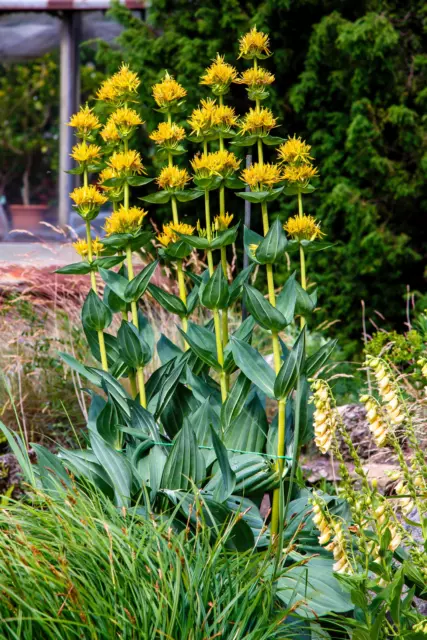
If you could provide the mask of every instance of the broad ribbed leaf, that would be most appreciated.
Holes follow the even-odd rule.
[[[96,386],[101,386],[102,379],[99,374],[98,370],[91,368],[87,367],[81,363],[72,356],[63,352],[59,352],[59,355],[64,362],[71,368],[86,379],[92,384]]]
[[[108,475],[114,487],[115,493],[115,503],[117,507],[130,506],[131,491],[132,483],[132,473],[129,464],[124,455],[116,451],[100,436],[91,430],[90,435],[90,440],[92,448],[100,464]]]
[[[148,290],[154,298],[165,310],[184,318],[188,313],[185,304],[176,296],[161,289],[155,285],[151,284],[148,284]]]
[[[228,395],[225,402],[221,405],[221,423],[224,430],[226,430],[234,419],[239,415],[243,407],[251,387],[251,381],[241,372],[237,378]]]
[[[312,377],[328,360],[337,343],[337,339],[331,340],[320,348],[320,349],[306,360],[304,371],[308,378]]]
[[[210,249],[216,249],[227,246],[235,242],[236,240],[239,225],[233,226],[235,227],[218,232],[217,236],[214,238],[210,244]]]
[[[72,483],[70,478],[58,456],[49,451],[49,450],[41,445],[32,443],[31,445],[37,456],[37,467],[40,479],[45,490],[64,493],[65,489],[64,485],[67,487],[71,487]]]
[[[192,313],[193,313],[199,301],[199,288],[196,284],[187,297],[187,304],[186,304],[189,317]]]
[[[130,367],[134,369],[144,366],[150,358],[151,354],[150,348],[140,335],[137,328],[131,323],[123,319],[117,335],[120,348],[120,354],[123,361]]]
[[[227,280],[224,275],[221,264],[220,263],[202,291],[200,298],[202,305],[210,309],[222,309],[227,307],[229,302],[229,293]]]
[[[191,489],[193,482],[196,486],[206,477],[206,470],[204,458],[198,446],[197,439],[193,430],[185,423],[176,436],[165,465],[160,486],[165,489],[176,489],[187,490]]]
[[[295,277],[296,277],[295,271],[287,280],[284,286],[276,299],[276,308],[285,316],[288,325],[293,321],[297,294]]]
[[[281,223],[279,219],[276,219],[270,228],[267,234],[260,244],[256,252],[256,259],[262,264],[274,264],[277,260],[283,256],[287,243],[286,236]]]
[[[316,306],[317,302],[317,290],[310,294],[296,281],[296,298],[295,313],[305,316],[310,315],[314,310]]]
[[[245,342],[250,343],[252,336],[253,330],[255,325],[255,321],[252,316],[248,316],[240,325],[236,331],[232,334],[234,338],[236,338]],[[227,345],[224,350],[224,370],[228,373],[233,373],[236,367],[233,357],[231,340]]]
[[[156,409],[154,414],[156,419],[160,416],[166,404],[169,400],[171,396],[174,392],[177,385],[184,369],[186,365],[186,361],[182,361],[177,367],[170,372],[164,380],[162,385],[160,389],[159,396],[157,403]]]
[[[243,288],[243,284],[247,281],[251,274],[254,269],[255,265],[251,264],[240,272],[229,286],[230,299],[229,303],[230,305],[239,297],[241,293]]]
[[[118,429],[118,419],[116,407],[112,401],[108,400],[96,419],[96,430],[101,437],[113,447],[115,447],[117,443]]]
[[[101,268],[100,267],[99,272],[101,277],[108,287],[120,298],[125,302],[125,291],[128,284],[128,280],[124,277],[118,273]]]
[[[58,274],[69,275],[84,275],[90,273],[91,269],[91,265],[86,261],[81,261],[83,262],[73,263],[65,266],[54,271]]]
[[[243,341],[231,336],[231,347],[235,363],[245,375],[269,397],[274,398],[274,388],[275,374],[271,368],[257,350]]]
[[[222,370],[216,358],[216,347],[215,338],[211,332],[204,328],[196,325],[191,325],[186,334],[182,329],[178,328],[180,332],[189,345],[191,350],[205,363],[216,370]],[[207,337],[203,342],[203,335]],[[212,343],[211,336],[213,339],[213,345]]]
[[[267,438],[268,426],[267,418],[263,407],[256,393],[251,401],[244,407],[233,421],[225,433],[224,440],[227,448],[243,451],[254,452],[262,452]]]
[[[260,264],[255,255],[256,250],[261,243],[264,239],[264,237],[245,226],[244,229],[244,247],[246,255],[249,257],[249,260],[255,263]]]
[[[85,328],[96,331],[102,331],[110,325],[112,320],[112,314],[110,310],[92,289],[91,289],[88,294],[83,305],[82,312],[82,322]]]
[[[127,284],[125,292],[125,300],[128,302],[134,301],[138,301],[145,291],[156,269],[158,264],[158,260],[155,260],[144,268],[136,277]]]
[[[270,302],[255,288],[247,284],[244,285],[245,297],[245,303],[248,310],[260,326],[267,330],[270,330],[277,333],[283,329],[287,324],[287,320],[279,310],[272,306]]]
[[[213,446],[215,451],[222,478],[222,482],[218,484],[214,491],[213,496],[215,500],[221,503],[228,499],[233,492],[236,485],[236,476],[230,465],[226,448],[219,438],[212,426],[210,427]]]
[[[305,352],[305,327],[300,333],[291,351],[288,355],[278,374],[275,382],[274,389],[276,399],[285,399],[293,389],[300,373],[302,369]]]
[[[171,195],[170,191],[162,190],[164,191],[159,191],[145,196],[138,199],[146,202],[156,204],[164,204],[170,201]]]

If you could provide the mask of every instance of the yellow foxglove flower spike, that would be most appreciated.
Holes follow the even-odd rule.
[[[312,382],[313,396],[311,399],[315,406],[314,417],[313,415],[314,425],[315,443],[321,452],[325,454],[329,451],[338,425],[338,414],[337,409],[333,405],[328,384],[322,380],[315,380]]]
[[[377,402],[372,396],[365,395],[360,397],[360,401],[365,404],[366,416],[372,436],[377,446],[381,447],[386,444],[389,430],[389,426],[382,412],[381,408]]]
[[[378,391],[387,414],[388,419],[392,426],[399,426],[405,419],[404,409],[401,404],[396,387],[396,385],[389,372],[386,368],[384,362],[380,359],[367,356],[366,361],[366,365],[372,370],[376,380]]]

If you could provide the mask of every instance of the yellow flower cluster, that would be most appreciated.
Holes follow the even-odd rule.
[[[151,133],[149,137],[157,144],[168,149],[176,148],[179,142],[185,138],[185,129],[175,123],[160,122],[156,130]]]
[[[142,208],[136,207],[125,208],[122,204],[120,208],[113,212],[110,217],[106,219],[104,229],[107,236],[114,234],[123,234],[127,233],[132,234],[136,234],[140,229],[143,223],[143,221],[148,212]]]
[[[264,164],[255,163],[248,168],[243,170],[241,176],[242,180],[250,187],[251,191],[262,191],[266,189],[271,189],[282,180],[280,168],[278,165],[266,163]]]
[[[307,240],[311,241],[324,236],[325,235],[321,230],[319,224],[313,216],[309,216],[304,214],[305,215],[291,217],[283,226],[284,230],[294,239],[299,241],[303,240]]]
[[[71,117],[68,126],[75,128],[77,137],[86,138],[94,131],[101,127],[98,117],[93,112],[93,110],[87,104],[85,107],[81,107],[79,111]]]
[[[224,214],[215,216],[213,224],[213,229],[216,231],[223,231],[229,228],[230,225],[235,215],[226,213]]]
[[[325,549],[332,552],[334,557],[334,561],[333,570],[338,573],[345,574],[353,574],[353,569],[348,556],[347,549],[347,543],[341,522],[333,518],[328,511],[325,503],[319,497],[315,492],[310,502],[313,506],[313,522],[321,534],[318,540],[320,545],[327,545]]]
[[[266,108],[255,109],[251,108],[244,116],[240,123],[240,135],[259,135],[263,136],[268,135],[273,128],[277,126],[277,120],[273,115],[270,109]]]
[[[320,501],[317,500],[316,494],[313,494],[313,499],[311,500],[313,507],[313,523],[315,524],[321,535],[318,538],[319,545],[323,546],[329,542],[333,534],[333,529],[322,508]]]
[[[85,218],[89,216],[92,217],[97,213],[100,207],[107,202],[107,198],[93,185],[77,187],[69,194],[71,199],[74,201],[74,205],[77,209],[81,216]]]
[[[239,58],[251,59],[256,58],[264,58],[270,56],[269,43],[269,36],[262,32],[257,31],[256,27],[252,27],[251,31],[242,36],[239,41]]]
[[[135,127],[144,124],[137,112],[133,109],[126,107],[121,107],[112,113],[106,125],[114,125],[118,135],[122,138],[127,138],[134,131]]]
[[[216,175],[224,178],[228,177],[238,170],[240,165],[240,162],[233,153],[225,150],[220,150],[220,151],[209,153],[205,155],[197,154],[191,162],[192,167],[197,178],[207,178]]]
[[[231,83],[237,78],[237,70],[231,65],[224,61],[224,56],[217,54],[216,58],[211,65],[207,68],[205,73],[201,78],[201,84],[211,86],[214,94],[221,95],[227,92]]]
[[[228,130],[237,125],[238,119],[233,108],[229,106],[225,105],[216,106],[213,116],[214,122],[213,126],[221,128],[223,130]]]
[[[177,242],[181,237],[177,234],[192,235],[195,228],[188,224],[184,223],[180,223],[176,224],[172,222],[167,224],[163,225],[163,232],[158,235],[157,238],[162,245],[166,247],[170,244]]]
[[[99,159],[101,155],[101,147],[94,144],[86,144],[86,142],[82,142],[74,146],[70,155],[75,161],[82,165],[87,165]]]
[[[86,240],[80,239],[72,244],[76,252],[84,259],[88,257],[88,244]],[[93,254],[97,256],[103,252],[104,246],[100,241],[99,237],[95,237],[95,239],[92,239],[92,250]]]
[[[217,105],[215,101],[209,98],[201,101],[201,106],[193,111],[188,121],[191,128],[191,133],[200,136],[205,136],[210,135],[219,130],[228,130],[237,124],[238,120],[234,108],[224,105]]]
[[[247,85],[251,88],[261,88],[271,84],[275,81],[275,76],[265,69],[260,67],[256,68],[251,67],[243,72],[234,82],[238,84]]]
[[[139,151],[132,150],[127,151],[122,151],[114,152],[106,164],[119,176],[125,176],[144,173],[144,169]]]
[[[310,155],[311,146],[309,145],[299,137],[294,136],[291,138],[289,137],[287,141],[279,147],[278,152],[279,163],[285,163],[283,176],[289,183],[298,184],[303,187],[307,186],[310,180],[318,177],[318,170],[311,162],[312,158]]]
[[[177,103],[187,95],[187,92],[167,71],[163,80],[152,87],[152,94],[157,105],[163,109],[169,109],[176,105]]]
[[[288,136],[288,140],[279,147],[278,152],[280,162],[289,163],[305,163],[309,164],[313,158],[310,155],[311,146],[309,145],[299,137],[293,136],[292,138]]]
[[[115,143],[120,140],[120,136],[115,124],[110,118],[106,124],[100,132],[101,136],[105,143]]]
[[[175,166],[165,166],[161,171],[159,175],[156,179],[156,182],[159,186],[162,189],[170,191],[180,190],[184,189],[185,185],[191,180],[191,178],[186,169],[181,169]]]
[[[391,376],[390,372],[387,371],[383,362],[378,358],[373,358],[372,356],[368,356],[366,360],[366,365],[372,370],[375,377],[379,393],[388,417],[389,422],[393,426],[399,426],[405,419],[404,411],[399,399],[395,383]]]
[[[322,380],[315,380],[312,384],[312,388],[314,392],[311,401],[315,404],[315,409],[313,418],[314,422],[314,426],[315,444],[323,454],[327,453],[331,446],[336,430],[338,423],[338,411],[333,405],[329,388],[326,382]]]
[[[115,104],[120,104],[128,100],[132,100],[137,92],[140,82],[136,73],[132,72],[129,68],[129,66],[123,63],[119,71],[105,81],[103,83],[97,93],[97,99],[103,101]]]
[[[295,183],[299,184],[303,187],[307,186],[310,180],[318,177],[318,170],[311,165],[305,164],[298,165],[290,164],[285,166],[283,173],[283,178],[290,183]]]

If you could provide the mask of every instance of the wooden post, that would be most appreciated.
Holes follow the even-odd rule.
[[[74,141],[72,129],[67,124],[72,114],[77,110],[79,82],[78,36],[80,16],[78,11],[64,11],[61,24],[60,47],[60,96],[59,173],[58,186],[59,190],[58,199],[58,225],[63,226],[68,224],[70,207],[69,193],[73,190],[75,183],[75,177],[65,172],[73,167],[73,162],[70,155]]]

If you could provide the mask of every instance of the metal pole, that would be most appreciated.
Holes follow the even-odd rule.
[[[251,203],[245,199],[244,219],[244,223],[246,227],[250,229],[251,223]],[[245,250],[243,252],[243,269],[247,268],[249,265],[249,258]],[[247,170],[251,165],[252,163],[252,155],[247,153],[246,158],[246,166]],[[247,317],[247,310],[244,304],[242,304],[242,321]],[[250,187],[246,184],[245,191],[249,191]]]
[[[73,131],[67,124],[71,116],[75,112],[77,105],[77,97],[79,81],[78,40],[78,29],[79,17],[77,11],[65,11],[62,16],[61,27],[60,52],[60,99],[59,174],[58,185],[59,189],[58,200],[58,222],[60,226],[68,225],[70,206],[69,193],[73,190],[75,182],[74,176],[67,173],[73,166],[73,162],[70,156],[73,144]]]

